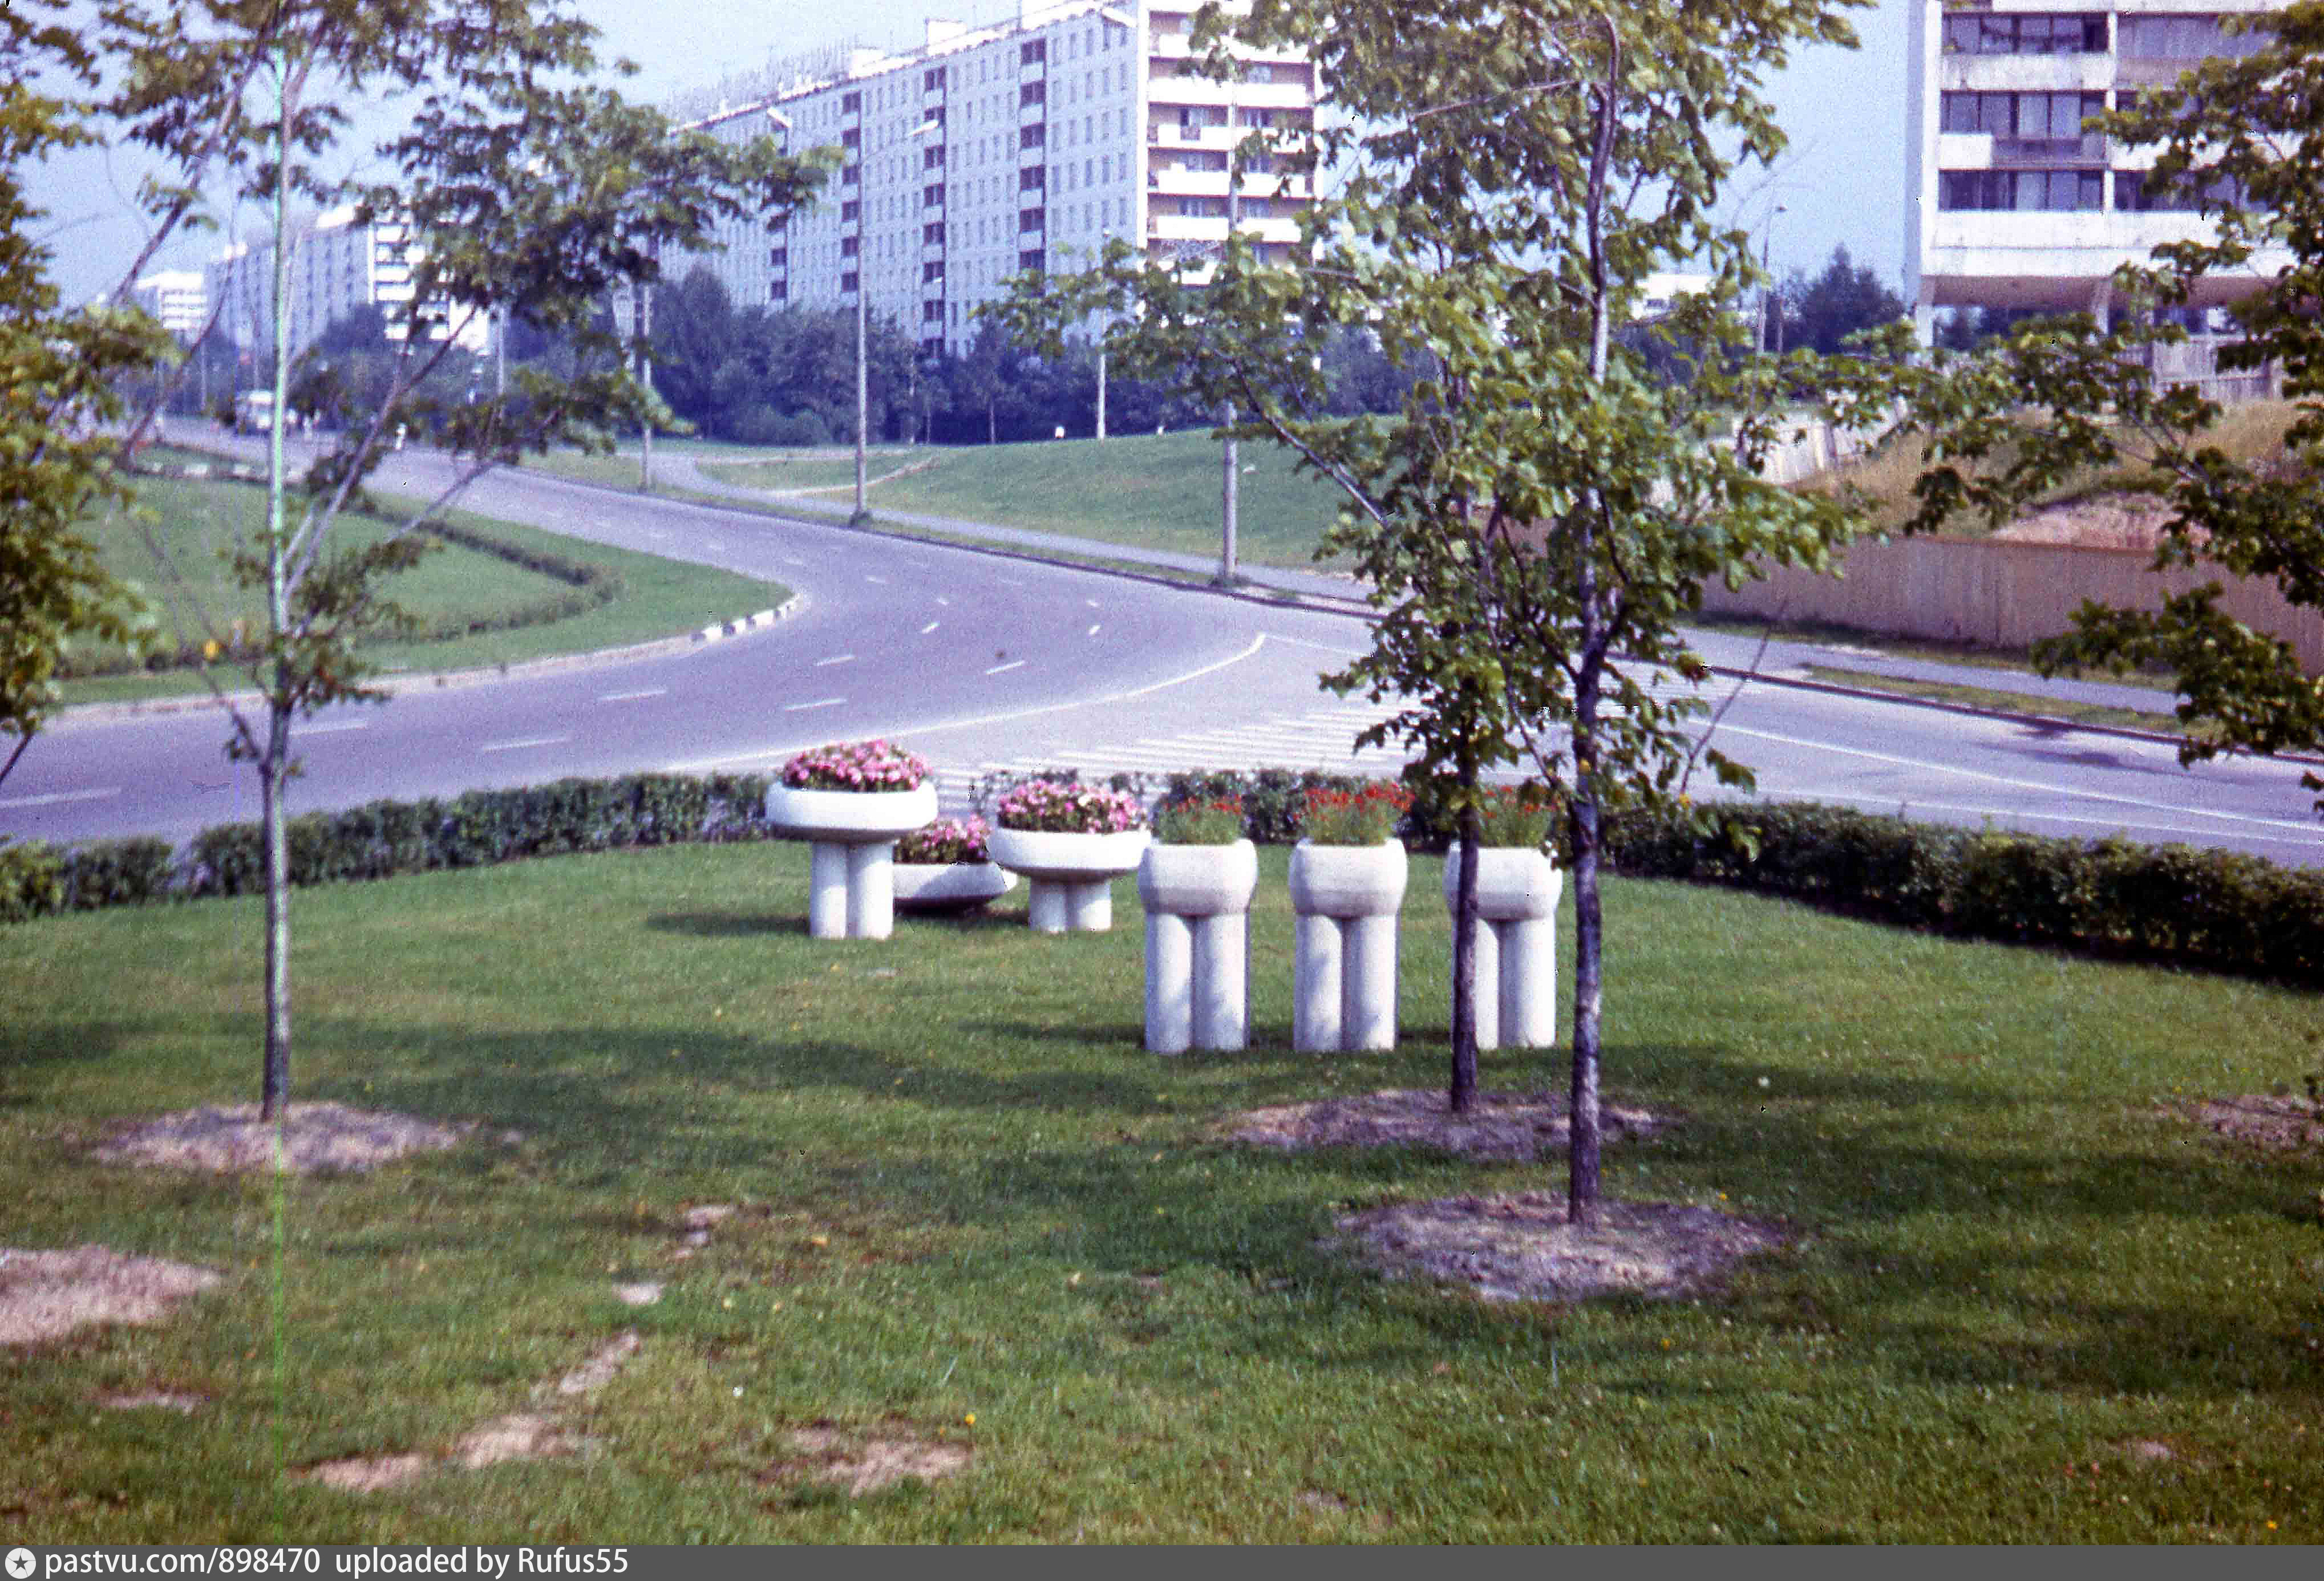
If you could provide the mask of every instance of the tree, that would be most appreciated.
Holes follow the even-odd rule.
[[[1781,296],[1784,321],[1782,345],[1812,350],[1828,356],[1840,353],[1849,337],[1860,332],[1878,328],[1907,316],[1903,299],[1883,284],[1869,267],[1855,265],[1844,245],[1836,245],[1825,270],[1812,282],[1794,277]]]
[[[78,636],[128,640],[138,611],[78,529],[89,510],[125,497],[112,469],[113,445],[96,426],[120,415],[119,379],[152,369],[165,355],[169,338],[143,314],[121,308],[65,311],[47,272],[51,253],[32,234],[42,214],[29,202],[20,171],[50,152],[91,140],[70,102],[31,86],[47,77],[85,90],[95,84],[96,57],[76,31],[42,14],[62,13],[66,0],[13,0],[0,17],[0,781],[5,781],[57,703],[54,670],[64,648]]]
[[[290,1043],[287,846],[284,807],[296,719],[338,700],[376,700],[356,645],[403,623],[386,584],[426,550],[428,523],[469,484],[493,467],[559,443],[610,450],[610,431],[652,418],[660,408],[629,373],[631,346],[596,315],[611,294],[656,282],[658,256],[700,247],[721,222],[786,212],[815,188],[822,166],[782,156],[770,141],[729,149],[592,83],[594,31],[557,5],[513,0],[118,0],[104,13],[105,68],[119,87],[101,108],[122,135],[155,153],[170,173],[142,189],[156,240],[201,216],[212,188],[274,211],[273,423],[267,521],[235,556],[238,574],[268,599],[268,629],[244,666],[257,703],[232,695],[214,670],[205,674],[232,722],[228,754],[253,766],[260,782],[267,896],[263,1115],[279,1117],[288,1099]],[[282,443],[292,372],[288,336],[288,205],[293,195],[323,204],[353,196],[360,218],[402,225],[411,244],[410,298],[390,312],[391,370],[376,401],[341,411],[349,420],[290,493]],[[459,462],[448,486],[386,539],[356,549],[336,547],[331,531],[404,427],[430,435]],[[456,394],[437,381],[459,358],[458,330],[496,316],[566,343],[576,355],[569,372],[520,368],[506,395]],[[392,179],[346,191],[318,170],[346,123],[336,105],[380,89],[425,90],[408,129],[378,150]],[[166,542],[149,532],[148,543],[172,584]],[[226,647],[212,614],[192,611],[216,645]]]
[[[1915,399],[1915,422],[1931,432],[1932,465],[1920,481],[1919,529],[1968,508],[2001,521],[2066,478],[2094,469],[2128,473],[2171,509],[2153,562],[2156,570],[2209,562],[2230,574],[2272,580],[2295,608],[2324,607],[2324,2],[2228,20],[2268,36],[2255,53],[2209,61],[2104,119],[2109,138],[2158,148],[2149,184],[2179,191],[2213,222],[2212,236],[2167,244],[2116,277],[2127,310],[2110,333],[2086,316],[2023,325],[1980,359],[1931,379]],[[2303,672],[2290,644],[2242,625],[2217,609],[2221,585],[2214,580],[2145,611],[2083,605],[2069,635],[2035,647],[2044,670],[2162,664],[2178,677],[2185,763],[2236,749],[2271,753],[2324,745],[2324,688]],[[2208,440],[2221,409],[2191,385],[2160,386],[2146,373],[2154,348],[2185,340],[2174,310],[2224,294],[2239,336],[2217,354],[2222,372],[2274,366],[2296,408],[2279,455],[2240,461]]]
[[[1371,652],[1332,683],[1410,703],[1370,737],[1399,736],[1417,751],[1411,771],[1477,848],[1480,775],[1519,763],[1561,798],[1578,914],[1569,1215],[1590,1223],[1599,1195],[1599,1087],[1603,1013],[1601,854],[1605,817],[1631,802],[1677,798],[1698,759],[1732,785],[1749,777],[1692,733],[1703,705],[1685,685],[1708,675],[1679,631],[1708,578],[1742,579],[1767,561],[1821,566],[1853,527],[1847,503],[1770,486],[1755,469],[1780,432],[1769,397],[1820,383],[1814,358],[1751,359],[1735,304],[1757,280],[1748,237],[1712,220],[1720,187],[1738,161],[1766,162],[1784,144],[1758,85],[1794,41],[1854,41],[1827,0],[1711,0],[1696,5],[1609,8],[1566,0],[1257,0],[1239,24],[1205,7],[1194,40],[1201,70],[1237,74],[1230,42],[1312,51],[1333,132],[1253,137],[1236,156],[1235,179],[1247,179],[1259,154],[1330,191],[1305,209],[1291,268],[1260,267],[1246,235],[1231,235],[1206,284],[1116,244],[1096,272],[1019,293],[1016,319],[1109,317],[1115,357],[1241,413],[1236,433],[1281,443],[1342,493],[1342,512],[1324,547],[1354,556],[1381,611]],[[1698,256],[1712,268],[1711,291],[1682,299],[1660,332],[1725,349],[1688,381],[1659,381],[1619,337],[1651,272]],[[1369,331],[1391,366],[1421,372],[1391,416],[1331,417],[1323,357],[1338,333]],[[1466,862],[1458,880],[1452,1106],[1464,1105],[1474,1084],[1475,873]],[[1868,421],[1869,390],[1833,408],[1843,421]]]

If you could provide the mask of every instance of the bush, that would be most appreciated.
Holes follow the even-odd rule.
[[[62,857],[54,847],[42,841],[0,845],[0,923],[18,922],[54,913],[63,907]]]

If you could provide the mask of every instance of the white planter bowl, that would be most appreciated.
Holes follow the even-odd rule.
[[[1554,916],[1562,888],[1562,876],[1550,855],[1531,848],[1482,848],[1478,866],[1479,916],[1491,922],[1535,920]],[[1448,909],[1456,904],[1461,843],[1453,844],[1443,869],[1443,893]]]
[[[1119,877],[1138,870],[1142,854],[1150,842],[1150,832],[1144,829],[1106,833],[1036,832],[995,828],[988,835],[987,847],[993,863],[1039,882],[1084,883]]]
[[[934,821],[937,812],[936,788],[931,782],[909,790],[862,792],[797,788],[777,784],[767,791],[766,818],[779,833],[790,838],[844,844],[890,842]]]
[[[892,869],[895,905],[899,910],[918,915],[954,915],[974,910],[1008,893],[1016,886],[1017,877],[990,862],[962,861],[946,864],[896,863]]]
[[[1375,847],[1320,846],[1304,840],[1296,846],[1290,861],[1288,887],[1295,913],[1345,918],[1393,915],[1399,907],[1406,887],[1407,859],[1402,842],[1392,838]]]
[[[1138,869],[1139,899],[1147,911],[1192,918],[1246,913],[1255,894],[1258,874],[1255,845],[1247,838],[1224,846],[1153,844],[1147,848]]]

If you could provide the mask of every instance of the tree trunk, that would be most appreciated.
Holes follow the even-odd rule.
[[[258,768],[261,782],[265,903],[264,998],[265,1026],[261,1118],[270,1123],[283,1117],[289,1101],[290,1048],[289,869],[284,798],[288,779],[289,711],[277,707],[271,710],[269,739]]]
[[[1599,887],[1600,820],[1596,796],[1585,777],[1580,778],[1570,811],[1576,916],[1576,964],[1573,1021],[1574,1035],[1570,1099],[1569,1221],[1580,1227],[1593,1224],[1600,1190],[1600,1093],[1602,918]],[[1576,730],[1576,752],[1582,750],[1583,736]]]
[[[1462,1113],[1471,1108],[1477,1083],[1476,972],[1476,939],[1479,924],[1478,880],[1481,852],[1481,817],[1472,802],[1460,813],[1461,858],[1455,882],[1452,1027],[1452,1060],[1448,1108],[1453,1113]],[[1464,758],[1460,768],[1463,789],[1474,795],[1477,776],[1473,758]]]

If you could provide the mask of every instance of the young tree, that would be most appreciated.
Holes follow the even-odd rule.
[[[1795,275],[1781,295],[1784,322],[1783,345],[1812,350],[1829,356],[1840,353],[1851,336],[1893,323],[1908,314],[1903,299],[1882,283],[1872,268],[1855,264],[1844,245],[1836,245],[1824,271],[1811,282]]]
[[[295,720],[338,700],[374,700],[356,644],[402,621],[384,584],[427,547],[426,525],[459,492],[492,468],[560,443],[611,449],[610,430],[649,419],[660,408],[630,374],[629,346],[596,314],[612,292],[656,282],[658,256],[702,246],[720,222],[787,212],[821,179],[817,163],[784,157],[769,140],[741,149],[677,132],[665,117],[595,83],[594,30],[556,4],[512,0],[119,0],[106,10],[118,94],[105,107],[126,136],[157,154],[172,174],[143,189],[157,236],[198,216],[212,188],[273,208],[275,327],[268,520],[235,558],[243,581],[267,597],[267,630],[244,666],[260,701],[248,705],[208,676],[232,722],[229,755],[252,764],[260,782],[267,891],[263,1115],[277,1117],[288,1100],[290,1040],[286,793]],[[410,242],[410,296],[390,314],[391,370],[383,396],[350,418],[290,498],[283,440],[291,375],[287,286],[288,205],[294,194],[319,203],[354,196],[360,217],[403,225]],[[449,485],[383,542],[339,548],[331,531],[404,428],[430,434],[459,462]],[[498,316],[569,344],[579,354],[569,373],[520,368],[506,392],[459,400],[431,383],[458,356],[459,329]],[[318,170],[346,123],[337,104],[378,89],[420,91],[410,127],[378,151],[394,176],[346,192]],[[216,614],[198,609],[191,617],[225,648]],[[168,545],[152,533],[148,541],[167,573]]]
[[[1777,371],[1740,353],[1749,336],[1733,307],[1756,280],[1747,237],[1715,224],[1719,191],[1738,161],[1767,161],[1784,146],[1760,85],[1795,42],[1854,41],[1830,0],[1714,0],[1681,6],[1608,7],[1569,0],[1256,0],[1239,22],[1206,6],[1195,39],[1204,71],[1237,74],[1231,42],[1310,51],[1334,130],[1247,142],[1234,173],[1248,181],[1258,154],[1316,183],[1290,267],[1261,267],[1245,234],[1232,234],[1206,284],[1117,244],[1095,275],[1061,284],[1048,311],[1067,322],[1106,309],[1117,365],[1164,376],[1241,414],[1238,433],[1277,441],[1342,491],[1344,507],[1325,547],[1354,556],[1381,611],[1371,652],[1333,684],[1409,700],[1373,737],[1399,736],[1416,750],[1414,768],[1477,849],[1480,775],[1519,764],[1561,795],[1578,911],[1569,1215],[1590,1223],[1599,1194],[1599,1083],[1603,1030],[1602,827],[1609,812],[1635,800],[1675,797],[1698,757],[1735,785],[1749,776],[1696,739],[1694,684],[1708,673],[1679,632],[1708,578],[1742,579],[1767,562],[1821,565],[1852,527],[1845,503],[1768,485],[1755,468],[1779,432],[1768,406]],[[1712,291],[1681,302],[1662,330],[1731,354],[1706,358],[1692,382],[1658,381],[1618,339],[1649,273],[1692,258],[1711,265]],[[1337,333],[1369,331],[1391,365],[1418,376],[1392,415],[1332,418],[1324,358]],[[1452,1106],[1474,1087],[1474,871],[1471,862],[1458,878]],[[1785,389],[1815,388],[1813,359],[1799,356],[1781,372]],[[1852,399],[1836,416],[1860,421],[1870,402]]]
[[[1931,430],[1936,463],[1920,482],[1922,528],[1965,507],[2006,520],[2043,491],[2085,469],[2126,470],[2171,507],[2153,563],[2157,570],[2209,563],[2232,574],[2273,580],[2295,608],[2324,608],[2324,2],[2302,3],[2229,21],[2268,36],[2255,53],[2209,61],[2104,119],[2109,138],[2159,149],[2148,183],[2181,191],[2214,223],[2210,237],[2158,246],[2151,264],[2125,268],[2116,279],[2128,309],[2111,334],[2086,317],[2024,325],[1980,361],[1930,383],[1916,404],[1916,421]],[[2144,611],[2084,605],[2070,635],[2035,647],[2045,669],[2164,664],[2178,678],[2186,763],[2236,749],[2268,753],[2324,746],[2324,688],[2303,671],[2291,645],[2225,615],[2215,580]],[[2145,372],[2153,347],[2183,341],[2186,332],[2164,310],[2227,297],[2240,336],[2218,353],[2220,372],[2274,367],[2296,408],[2279,455],[2239,461],[2207,439],[2221,411],[2192,385],[2158,386]]]

